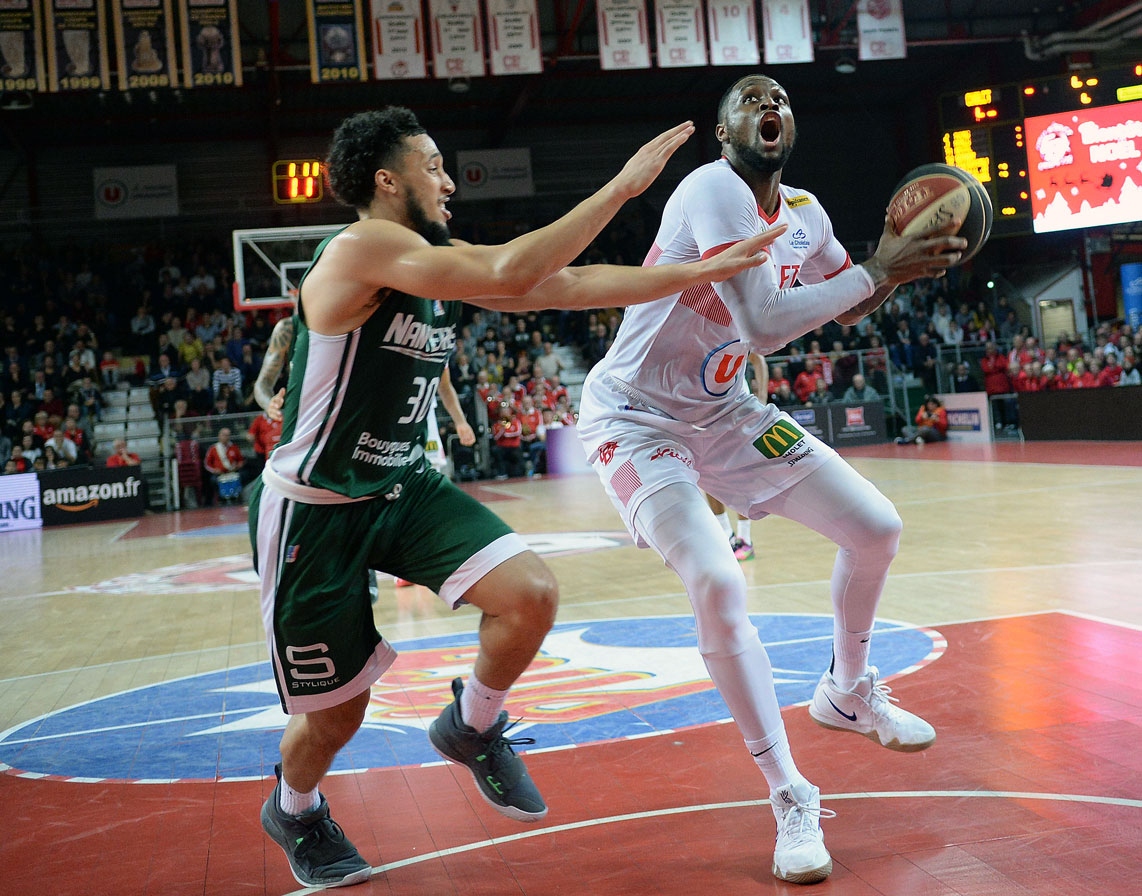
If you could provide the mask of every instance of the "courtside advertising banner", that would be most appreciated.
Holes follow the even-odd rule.
[[[58,525],[125,518],[141,517],[146,510],[144,485],[139,467],[68,469],[39,474],[38,496],[44,525]]]
[[[236,0],[181,0],[180,32],[183,62],[183,83],[185,87],[242,86],[241,49]]]
[[[1112,106],[1094,107],[1025,119],[1028,176],[1034,232],[1040,233],[1134,222],[1142,219],[1142,100]]]
[[[45,59],[43,52],[42,25],[38,0],[0,0],[0,91],[43,91],[47,86]]]
[[[942,393],[937,396],[944,405],[948,421],[947,440],[953,442],[990,442],[993,438],[990,411],[990,403],[986,392],[971,392],[967,393]]]
[[[887,441],[887,431],[883,401],[872,401],[853,404],[830,404],[825,406],[829,415],[829,444],[836,447],[877,444]]]
[[[529,74],[542,72],[542,65],[538,6],[536,0],[486,0],[486,9],[491,68],[493,75]]]
[[[371,4],[374,76],[378,80],[395,80],[427,77],[427,60],[424,16],[420,0],[373,0]]]
[[[177,85],[177,69],[174,19],[171,0],[114,0],[112,25],[118,57],[118,82],[120,90],[173,87]]]
[[[40,528],[43,524],[40,509],[40,492],[37,476],[33,472],[23,474],[11,474],[0,476],[0,533],[24,529]]]
[[[51,92],[82,90],[105,91],[110,85],[110,47],[106,37],[105,0],[47,0],[45,29],[47,40],[48,86]]]

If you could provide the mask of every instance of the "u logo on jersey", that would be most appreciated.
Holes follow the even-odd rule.
[[[748,347],[739,340],[733,340],[714,349],[704,359],[701,371],[704,390],[713,397],[722,397],[730,392],[742,371],[748,354]]]

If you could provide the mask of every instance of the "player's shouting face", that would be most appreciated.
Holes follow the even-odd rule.
[[[752,170],[759,174],[770,174],[781,170],[789,159],[795,142],[796,130],[788,95],[782,86],[772,79],[762,75],[749,75],[736,82],[724,96],[719,107],[719,122],[716,128],[716,135],[723,148],[723,152],[735,167],[741,166]]]

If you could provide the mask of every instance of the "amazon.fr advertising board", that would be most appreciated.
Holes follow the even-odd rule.
[[[138,467],[116,468],[80,468],[46,472],[0,476],[0,532],[48,526],[110,520],[143,516],[146,509],[145,485]]]

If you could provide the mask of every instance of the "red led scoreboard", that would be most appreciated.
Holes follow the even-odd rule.
[[[1142,187],[1142,158],[1119,158],[1142,148],[1142,62],[1113,69],[1072,73],[1065,76],[989,87],[941,96],[939,108],[944,160],[974,174],[988,190],[995,207],[994,235],[1006,235],[1102,225],[1142,219],[1142,208],[1136,208],[1140,196],[1131,186]],[[1048,135],[1071,136],[1077,165],[1074,169],[1056,164],[1053,169],[1045,168],[1042,150],[1057,152],[1060,146],[1046,146],[1042,134],[1049,127]],[[1096,127],[1100,136],[1121,136],[1116,146],[1084,151],[1081,132],[1094,133]],[[1108,180],[1118,193],[1113,199],[1115,214],[1090,212],[1091,203],[1106,203],[1106,187],[1089,185],[1093,177],[1101,184]],[[1071,203],[1069,219],[1062,206]],[[1103,162],[1114,162],[1113,171]]]

